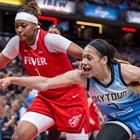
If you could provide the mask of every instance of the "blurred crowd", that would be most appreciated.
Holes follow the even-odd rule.
[[[136,10],[136,11],[140,10],[140,0],[74,0],[77,2],[89,2],[90,3],[99,5],[107,7],[114,8],[123,9],[121,8],[131,10]]]

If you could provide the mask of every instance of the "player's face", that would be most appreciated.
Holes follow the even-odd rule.
[[[50,28],[48,32],[50,33],[57,34],[61,34],[59,30],[56,28]]]
[[[37,25],[31,22],[24,20],[16,20],[15,23],[15,30],[21,41],[26,41],[28,44],[33,45],[34,41],[35,41],[35,37],[37,32],[36,33],[37,29]]]
[[[83,53],[82,65],[82,69],[84,70],[85,75],[89,78],[90,78],[94,76],[94,77],[98,77],[101,73],[103,70],[104,65],[106,65],[106,62],[104,62],[104,58],[105,57],[101,58],[99,52],[93,47],[89,45],[87,45],[84,50]]]

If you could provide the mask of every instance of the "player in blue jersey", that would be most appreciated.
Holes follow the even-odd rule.
[[[129,140],[134,133],[137,139],[140,139],[140,79],[140,68],[136,66],[130,64],[118,58],[118,54],[116,50],[112,45],[105,41],[100,39],[96,39],[88,44],[85,48],[83,52],[83,58],[81,62],[81,68],[83,69],[78,69],[70,71],[62,75],[52,78],[48,78],[39,76],[33,77],[9,77],[5,79],[0,79],[0,86],[7,86],[11,84],[14,84],[31,88],[39,90],[44,90],[56,88],[65,86],[71,84],[78,84],[82,86],[87,89],[88,93],[105,116],[105,124],[97,135],[96,140]],[[70,98],[75,98],[79,96],[79,94],[74,95]],[[37,82],[31,82],[35,80]]]

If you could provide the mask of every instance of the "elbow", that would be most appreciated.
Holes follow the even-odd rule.
[[[39,86],[38,87],[36,90],[40,91],[44,91],[48,89],[48,87],[43,83]]]
[[[43,88],[40,88],[36,90],[40,91],[45,91],[45,89]]]

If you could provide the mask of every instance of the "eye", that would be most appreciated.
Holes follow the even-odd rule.
[[[87,55],[87,60],[91,61],[92,59],[92,57],[88,56]]]
[[[23,28],[26,28],[28,26],[24,24],[20,26]]]

